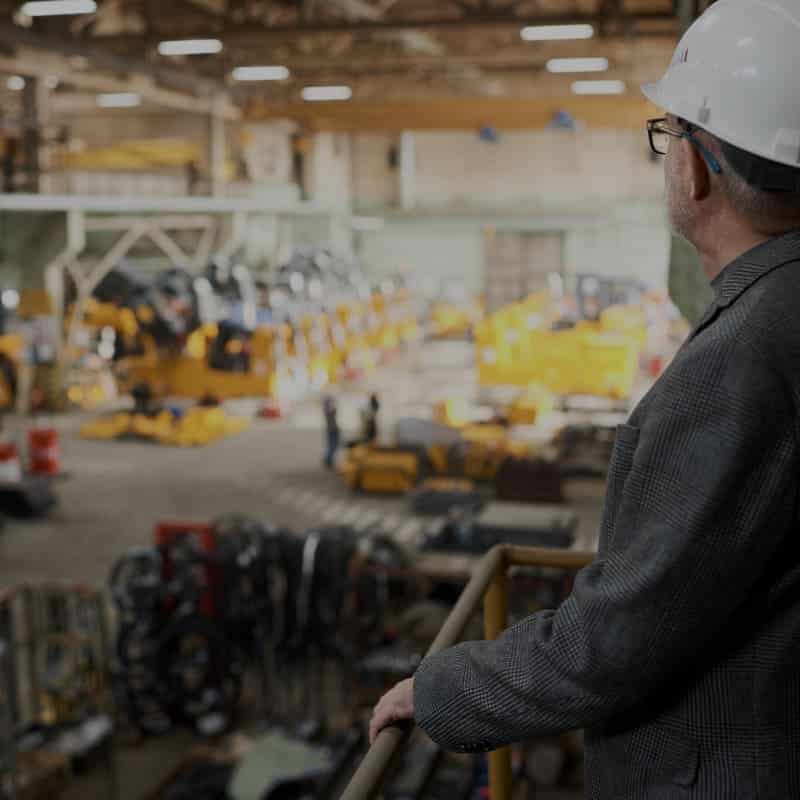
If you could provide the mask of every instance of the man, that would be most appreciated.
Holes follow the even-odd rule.
[[[712,800],[800,799],[800,415],[800,99],[800,3],[796,0],[718,0],[685,35],[663,80],[643,91],[669,115],[648,125],[652,146],[666,155],[665,168],[669,212],[673,226],[696,246],[716,298],[663,376],[620,429],[610,469],[598,559],[578,575],[572,595],[557,609],[530,616],[493,642],[465,643],[424,661],[413,680],[398,685],[381,700],[372,718],[371,736],[393,721],[412,717],[435,740],[450,750],[485,751],[516,741],[577,728],[586,729],[587,796],[593,800],[705,798]]]
[[[324,466],[329,470],[334,468],[336,456],[340,445],[341,433],[338,420],[338,409],[336,401],[334,397],[330,395],[325,395],[323,402],[323,410],[325,421],[326,440],[325,443],[325,453],[323,459]]]

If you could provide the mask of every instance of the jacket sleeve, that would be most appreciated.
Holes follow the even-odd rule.
[[[578,574],[571,594],[557,610],[536,613],[510,628],[496,642],[466,642],[425,660],[415,675],[415,719],[428,735],[446,749],[469,752],[485,751],[529,738],[598,725],[638,705],[699,658],[713,656],[716,633],[730,624],[777,550],[796,512],[797,472],[793,401],[787,386],[750,344],[728,342],[683,359],[666,373],[644,416],[631,466],[617,500],[613,538],[601,558]]]

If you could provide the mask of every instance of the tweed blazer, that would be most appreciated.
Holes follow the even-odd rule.
[[[587,797],[593,800],[795,800],[800,797],[800,530],[798,524],[798,400],[800,396],[800,232],[768,240],[727,266],[714,281],[715,300],[663,375],[619,430],[610,468],[597,561],[578,574],[572,593],[558,609],[537,613],[516,624],[495,642],[466,642],[422,662],[415,679],[415,717],[419,725],[444,748],[467,752],[487,751],[512,742],[585,728]]]

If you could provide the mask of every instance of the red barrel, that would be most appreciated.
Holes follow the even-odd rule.
[[[61,456],[58,433],[54,428],[48,427],[31,428],[28,433],[28,440],[30,459],[30,468],[32,473],[38,475],[54,476],[59,474],[61,470],[60,462]]]

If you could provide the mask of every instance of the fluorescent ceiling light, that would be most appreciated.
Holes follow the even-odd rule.
[[[105,93],[97,95],[96,100],[97,106],[103,108],[129,108],[141,105],[141,98],[139,94],[135,93]]]
[[[163,41],[159,44],[158,49],[159,53],[164,56],[199,55],[212,54],[216,54],[222,51],[223,47],[222,42],[217,39],[189,39],[185,40],[173,40]]]
[[[97,4],[92,0],[36,0],[38,1],[24,3],[20,10],[24,14],[31,17],[35,17],[69,15],[90,14],[96,12],[97,8]]]
[[[608,70],[609,64],[608,59],[604,58],[555,58],[548,61],[546,67],[549,72],[556,73],[602,72]]]
[[[572,93],[579,95],[616,95],[625,93],[626,89],[625,82],[618,80],[588,80],[584,81],[577,81],[572,84]]]
[[[26,83],[25,79],[21,76],[16,75],[8,77],[6,85],[8,89],[12,91],[21,91],[25,89]]]
[[[343,101],[350,100],[353,94],[352,89],[348,86],[311,86],[303,89],[302,95],[304,100],[312,102],[319,101]]]
[[[281,81],[290,78],[290,70],[284,66],[249,66],[245,67],[237,67],[232,72],[233,79],[239,81]]]
[[[521,31],[521,36],[524,41],[541,41],[587,39],[592,38],[594,34],[594,29],[592,25],[588,24],[578,24],[576,25],[556,25],[534,26],[525,27]]]

